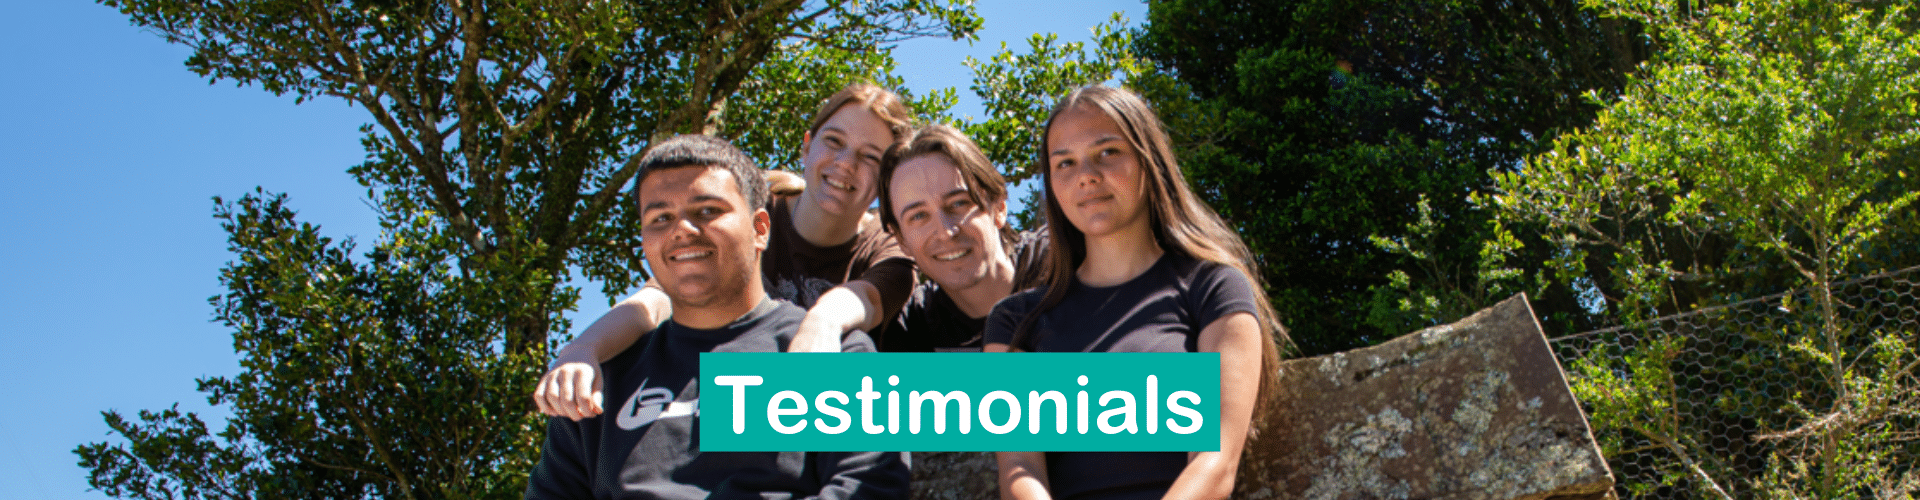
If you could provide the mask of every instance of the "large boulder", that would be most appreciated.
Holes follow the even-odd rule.
[[[1282,363],[1281,396],[1244,456],[1234,497],[1257,499],[1596,499],[1606,497],[1614,483],[1582,413],[1524,295],[1518,295],[1453,324],[1424,329],[1375,347]],[[960,500],[997,498],[991,453],[915,453],[913,498]]]
[[[1524,295],[1518,295],[1455,323],[1425,329],[1377,346],[1313,358],[1288,361],[1282,364],[1283,393],[1243,462],[1235,496],[1244,498],[1377,499],[1442,498],[1483,499],[1595,499],[1607,496],[1614,482],[1562,371]]]

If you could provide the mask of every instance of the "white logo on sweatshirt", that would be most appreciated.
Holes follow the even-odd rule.
[[[669,389],[658,387],[645,387],[649,379],[643,381],[639,388],[622,406],[616,416],[616,424],[623,430],[633,430],[651,423],[661,418],[668,418],[695,415],[696,402],[674,402],[674,395]]]

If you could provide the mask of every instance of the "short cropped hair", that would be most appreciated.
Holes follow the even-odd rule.
[[[676,136],[652,145],[641,158],[634,181],[636,202],[639,195],[639,187],[650,174],[656,171],[689,166],[702,166],[723,168],[731,173],[739,192],[748,204],[745,208],[749,210],[766,206],[770,194],[762,170],[740,150],[727,141],[713,136],[694,134]]]

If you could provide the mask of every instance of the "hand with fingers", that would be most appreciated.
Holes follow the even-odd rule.
[[[562,360],[542,377],[533,398],[541,413],[551,416],[568,418],[575,421],[600,415],[603,411],[603,377],[598,363],[590,361],[572,361]]]

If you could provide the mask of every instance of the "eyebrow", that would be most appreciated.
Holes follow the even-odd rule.
[[[816,134],[816,138],[824,135],[824,132],[831,131],[836,132],[842,136],[853,136],[854,134],[836,126],[823,126],[819,131],[823,134]],[[886,147],[874,144],[865,144],[864,147],[858,149],[864,153],[870,152],[875,153],[884,154]],[[843,145],[847,141],[842,139]]]
[[[1095,147],[1114,141],[1120,140],[1119,136],[1110,135],[1106,135],[1093,142],[1089,147]],[[1048,153],[1051,155],[1064,155],[1070,152],[1066,149],[1062,148],[1063,149],[1056,149]]]
[[[723,203],[727,201],[724,197],[707,194],[695,195],[690,201],[690,204],[695,204],[709,202],[721,202]],[[643,213],[648,211],[667,208],[669,204],[663,201],[647,203],[641,210]]]
[[[940,198],[943,200],[954,196],[967,194],[970,191],[964,187],[956,188],[944,194]],[[927,204],[925,201],[915,201],[904,206],[898,211],[903,214]]]

